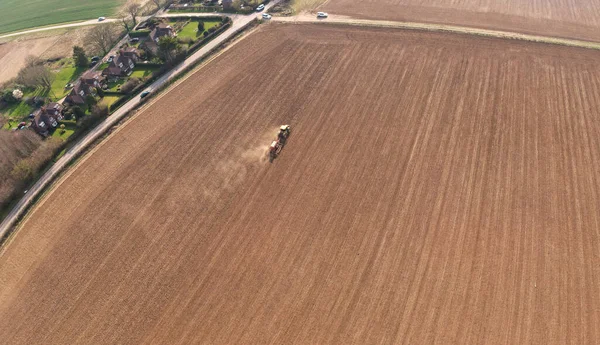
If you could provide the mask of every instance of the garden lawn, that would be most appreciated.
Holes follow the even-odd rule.
[[[70,89],[64,88],[66,84],[74,82],[86,69],[86,67],[65,66],[56,74],[54,82],[52,84],[50,95],[54,100],[58,100],[62,98],[67,95]]]
[[[199,22],[192,20],[182,28],[182,30],[177,33],[177,38],[189,38],[196,42],[199,39],[203,38],[203,33],[212,27],[218,25],[221,21],[203,21],[204,25],[204,31],[200,32],[197,31]],[[169,24],[173,25],[177,22],[172,22]]]
[[[124,2],[123,0],[79,0],[75,1],[71,0],[0,0],[0,34],[53,24],[98,18],[100,16],[112,16]]]
[[[130,77],[135,77],[141,79],[148,77],[150,77],[153,72],[159,69],[157,68],[159,67],[155,67],[141,66],[139,65],[135,67]]]
[[[119,86],[123,85],[126,81],[125,79],[118,79],[115,81],[110,81],[107,83],[107,87],[108,87],[107,91],[115,92],[119,92]]]
[[[63,134],[63,130],[60,128],[55,129],[52,135],[52,137],[59,138],[65,140],[67,140],[75,131],[76,127],[73,125],[66,125],[66,126]]]
[[[105,95],[102,100],[101,103],[102,103],[106,104],[109,108],[110,110],[111,105],[115,103],[121,96],[113,95]]]
[[[24,102],[19,102],[21,103],[14,104],[7,108],[2,110],[2,113],[4,117],[12,120],[19,121],[23,118],[30,114],[34,109],[32,106],[30,106]]]

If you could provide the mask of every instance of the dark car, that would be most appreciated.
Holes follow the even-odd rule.
[[[99,61],[100,59],[100,57],[99,56],[95,56],[91,58],[91,61],[95,62],[93,61]]]
[[[149,91],[145,91],[140,94],[140,98],[144,98],[150,94],[150,93]]]
[[[98,61],[91,61],[90,63],[90,67],[92,67],[96,65]]]
[[[130,41],[131,43],[135,43],[139,42],[140,39],[136,37],[137,38],[131,38]]]

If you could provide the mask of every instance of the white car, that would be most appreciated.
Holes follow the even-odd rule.
[[[267,19],[267,20],[272,18],[272,16],[270,14],[264,13],[263,12],[262,17],[263,19]]]
[[[328,16],[329,15],[325,12],[318,12],[317,14],[317,18],[327,18]]]
[[[99,23],[101,21],[103,21],[107,18],[103,17],[99,17],[98,19]]]
[[[264,10],[265,6],[266,5],[263,4],[259,5],[256,9],[256,11],[260,12],[260,11]]]

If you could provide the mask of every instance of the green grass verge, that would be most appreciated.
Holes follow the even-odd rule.
[[[75,1],[71,0],[2,0],[0,3],[0,34],[37,27],[60,23],[91,19],[101,16],[108,16],[113,15],[116,11],[124,2],[123,0],[79,0]]]

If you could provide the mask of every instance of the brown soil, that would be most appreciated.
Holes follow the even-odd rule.
[[[346,0],[329,0],[320,10],[332,13],[352,16],[357,18],[391,20],[424,22],[467,26],[519,32],[538,35],[600,41],[600,0],[507,0],[503,1],[489,0],[458,0],[454,1],[442,0],[427,1],[426,6],[422,0],[374,0],[368,1]]]
[[[367,344],[600,344],[600,138],[600,121],[594,109],[600,107],[600,53],[591,50],[437,33],[273,23],[265,26],[188,79],[116,133],[75,169],[36,209],[0,257],[0,335],[4,344]],[[280,157],[270,164],[264,154],[278,124],[290,123],[294,130]]]

